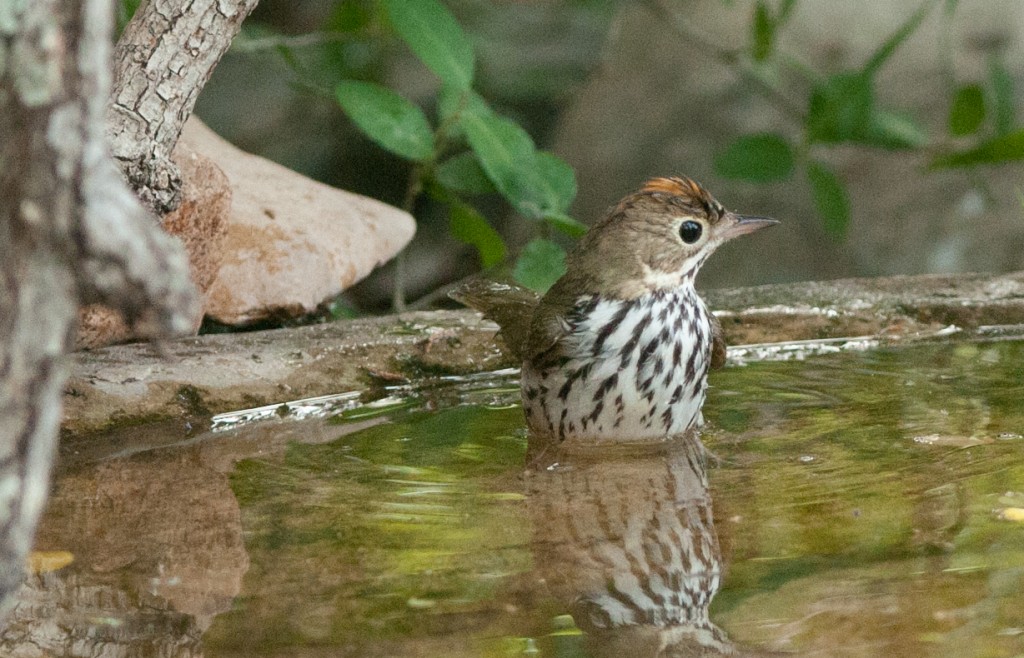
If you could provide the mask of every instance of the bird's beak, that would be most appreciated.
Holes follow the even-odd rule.
[[[733,213],[728,213],[722,233],[723,241],[732,239],[736,237],[750,233],[769,226],[775,225],[781,223],[777,220],[759,216],[740,215]]]

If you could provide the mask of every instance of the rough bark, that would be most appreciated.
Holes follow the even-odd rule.
[[[115,49],[115,79],[108,124],[113,154],[139,197],[161,217],[180,203],[180,173],[170,159],[170,155],[201,91],[216,65],[258,0],[193,0],[185,4],[179,0],[151,0],[143,4],[126,27]]]
[[[10,602],[10,594],[21,582],[24,561],[45,499],[61,409],[61,394],[66,375],[65,360],[79,302],[102,302],[120,310],[129,321],[156,336],[184,331],[197,301],[180,245],[164,234],[131,193],[109,156],[105,142],[105,119],[110,87],[110,44],[113,30],[111,0],[17,0],[0,3],[0,182],[0,482],[0,609]]]

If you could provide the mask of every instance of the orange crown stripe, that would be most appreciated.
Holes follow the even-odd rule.
[[[706,194],[699,184],[689,178],[669,177],[658,177],[648,180],[641,189],[641,192],[654,193],[665,193],[676,196],[685,196],[699,198],[704,198]]]

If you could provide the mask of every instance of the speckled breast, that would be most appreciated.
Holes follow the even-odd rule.
[[[523,403],[531,431],[550,434],[560,439],[611,440],[650,440],[680,433],[702,423],[701,410],[706,393],[711,343],[711,329],[708,310],[692,287],[654,292],[629,301],[581,297],[570,315],[571,328],[560,351],[565,355],[559,362],[542,366],[526,361],[522,373]]]

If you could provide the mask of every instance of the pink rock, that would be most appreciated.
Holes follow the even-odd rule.
[[[383,203],[319,183],[263,158],[244,152],[225,141],[193,117],[186,125],[181,138],[195,150],[213,159],[226,174],[232,186],[232,204],[223,261],[207,297],[206,314],[224,324],[245,324],[270,317],[293,316],[313,312],[317,306],[366,276],[376,267],[392,258],[413,238],[416,223],[408,213]]]

